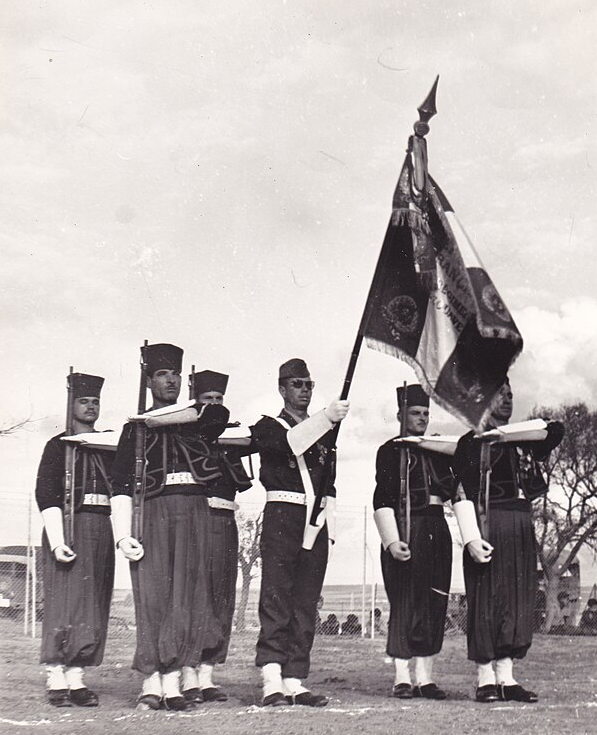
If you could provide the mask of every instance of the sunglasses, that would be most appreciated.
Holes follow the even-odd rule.
[[[294,379],[289,380],[289,385],[295,389],[299,389],[304,386],[307,390],[313,390],[314,386],[315,386],[315,382],[310,380]]]

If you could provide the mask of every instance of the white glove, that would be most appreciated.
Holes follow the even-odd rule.
[[[117,546],[123,553],[126,559],[130,561],[139,561],[144,555],[143,545],[138,541],[129,535],[119,540]]]
[[[338,400],[333,401],[324,409],[324,413],[327,419],[333,423],[337,423],[343,420],[346,416],[349,410],[350,402],[347,400]]]
[[[58,562],[67,563],[74,561],[76,555],[72,549],[64,544],[56,546],[53,550],[53,554]]]
[[[482,539],[474,539],[467,544],[466,548],[475,562],[482,563],[487,563],[491,561],[491,556],[493,549],[492,545],[488,542]]]
[[[394,541],[389,545],[387,549],[395,560],[403,562],[410,560],[411,556],[411,552],[408,545],[402,541]]]

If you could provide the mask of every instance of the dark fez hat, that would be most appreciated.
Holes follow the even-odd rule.
[[[193,396],[197,398],[201,394],[207,392],[214,391],[225,394],[229,378],[228,375],[209,370],[205,370],[191,374],[193,392]]]
[[[175,345],[163,343],[158,344],[148,345],[143,348],[144,352],[144,360],[146,364],[146,371],[147,375],[152,376],[155,371],[163,369],[173,370],[180,373],[182,369],[182,364],[183,350]]]
[[[293,358],[282,364],[279,369],[279,381],[288,378],[307,378],[311,376],[304,360],[297,358]]]
[[[68,384],[75,399],[83,397],[94,397],[99,398],[104,381],[103,377],[79,373],[72,373],[67,376]]]
[[[406,386],[406,394],[407,406],[422,406],[429,407],[430,401],[429,397],[423,390],[421,384],[412,384]],[[402,385],[396,389],[397,395],[398,407],[401,408],[404,391],[404,387]]]

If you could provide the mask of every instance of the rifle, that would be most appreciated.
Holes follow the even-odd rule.
[[[64,537],[65,545],[73,550],[74,538],[74,494],[76,449],[72,442],[66,441],[65,446],[64,504],[63,511]],[[73,367],[70,366],[67,378],[67,401],[66,424],[66,436],[72,436],[74,431],[73,422],[73,407],[74,402],[72,384]]]
[[[398,509],[398,522],[400,539],[409,545],[410,541],[411,523],[410,491],[409,488],[409,475],[410,453],[408,448],[401,443],[400,450],[400,479]],[[400,404],[400,436],[403,437],[407,436],[407,412],[408,408],[407,389],[406,380],[403,385],[403,392]]]
[[[482,440],[480,456],[480,481],[479,492],[477,500],[477,509],[479,518],[481,535],[484,540],[488,540],[489,522],[489,499],[490,479],[492,470],[490,461],[491,443]]]
[[[135,466],[133,498],[132,537],[142,543],[143,519],[143,509],[145,485],[145,479],[146,459],[145,455],[146,439],[146,427],[144,422],[140,421],[135,424]],[[138,404],[138,414],[144,413],[146,409],[146,393],[147,395],[145,349],[148,344],[148,340],[144,340],[144,344],[140,349],[140,382]]]
[[[189,375],[188,381],[189,395],[189,400],[193,400],[195,398],[194,393],[194,381],[195,367],[194,363],[191,367],[191,372]]]

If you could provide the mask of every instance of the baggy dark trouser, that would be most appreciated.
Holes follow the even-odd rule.
[[[143,535],[144,556],[141,560],[130,564],[137,628],[137,645],[132,667],[146,675],[156,672],[167,673],[188,666],[196,667],[200,663],[203,649],[218,646],[221,639],[221,629],[213,611],[208,581],[208,564],[210,549],[209,524],[209,510],[206,498],[190,489],[189,494],[161,495],[145,501]]]
[[[505,657],[519,659],[525,656],[532,642],[534,608],[537,583],[537,568],[536,548],[529,501],[519,500],[511,503],[509,508],[490,507],[489,518],[489,541],[494,548],[491,561],[483,564],[473,561],[468,552],[464,552],[464,572],[468,609],[467,628],[468,658],[478,663],[485,663]]]
[[[257,644],[256,665],[261,667],[268,663],[279,663],[282,668],[282,676],[302,679],[308,676],[310,664],[310,652],[313,644],[318,601],[323,584],[328,556],[328,542],[327,525],[321,529],[312,550],[302,550],[302,543],[307,507],[281,502],[268,502],[265,507],[261,540],[262,578],[259,606],[261,628]]]
[[[106,642],[110,607],[114,578],[114,544],[110,517],[106,514],[82,511],[75,515],[73,548],[77,555],[75,561],[68,563],[57,562],[50,549],[45,531],[42,538],[43,583],[44,589],[44,614],[42,626],[41,663],[83,667],[99,665],[102,661]]]
[[[388,625],[387,654],[394,658],[408,659],[414,656],[429,656],[437,654],[442,648],[451,577],[452,543],[450,532],[444,517],[443,506],[432,506],[411,516],[411,560],[404,562],[395,560],[388,551],[381,550],[381,560],[384,583],[390,606],[390,617]]]
[[[215,615],[220,623],[223,637],[220,645],[214,648],[203,650],[202,661],[211,664],[225,663],[229,645],[236,600],[236,585],[238,573],[238,531],[234,511],[230,510],[210,508],[210,525],[211,547],[209,565],[209,575],[212,600]]]

